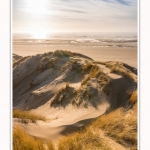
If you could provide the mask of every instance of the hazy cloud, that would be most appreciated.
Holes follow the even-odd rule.
[[[36,27],[37,26],[41,26],[45,29],[49,27],[53,30],[71,30],[78,31],[78,29],[85,31],[89,30],[94,31],[94,30],[101,31],[121,31],[125,32],[130,31],[137,31],[137,0],[43,0],[44,9],[40,13],[40,8],[43,6],[36,8],[37,6],[35,5],[35,11],[32,10],[31,6],[30,10],[28,5],[32,1],[37,1],[35,0],[13,0],[13,28],[16,30],[20,24],[20,28],[30,28],[31,25]],[[74,28],[71,27],[74,26]],[[37,13],[36,10],[37,9]]]

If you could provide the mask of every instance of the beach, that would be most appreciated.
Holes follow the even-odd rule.
[[[126,108],[129,107],[133,107],[133,103],[130,102],[131,97],[137,87],[137,41],[133,39],[98,39],[91,38],[73,39],[34,39],[30,38],[24,39],[21,38],[13,40],[13,111],[17,109],[46,117],[46,121],[37,120],[35,124],[28,118],[24,120],[18,117],[13,117],[13,127],[17,129],[18,126],[30,135],[40,139],[51,140],[57,149],[60,142],[63,138],[67,137],[68,134],[76,133],[83,128],[84,128],[95,119],[103,115],[116,109],[118,110],[122,107]],[[100,133],[101,139],[108,140],[108,144],[112,150],[124,150],[127,148],[114,141]],[[125,114],[130,116],[130,110]]]
[[[86,40],[79,40],[71,39],[73,40],[63,39],[51,39],[47,40],[19,39],[14,39],[13,44],[13,53],[22,56],[29,56],[38,54],[42,54],[46,52],[53,52],[57,50],[65,50],[78,53],[91,57],[93,60],[98,61],[106,62],[107,61],[120,61],[126,63],[131,66],[137,68],[138,66],[137,67],[138,61],[137,63],[138,57],[137,52],[138,50],[136,41],[131,39],[131,40],[104,40],[90,40],[92,39]]]

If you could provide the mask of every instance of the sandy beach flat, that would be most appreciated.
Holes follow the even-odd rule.
[[[21,56],[26,56],[30,55],[41,54],[45,52],[53,51],[58,50],[68,50],[68,51],[80,53],[90,57],[96,61],[121,61],[130,65],[137,68],[137,48],[121,48],[103,47],[84,47],[78,46],[80,47],[70,46],[51,46],[33,45],[23,45],[25,46],[17,45],[13,45],[13,53],[17,54]]]

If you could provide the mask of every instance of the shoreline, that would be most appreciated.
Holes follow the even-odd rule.
[[[24,46],[18,45],[13,45],[13,54],[15,54],[25,57],[23,56],[27,56],[39,54],[44,54],[42,53],[53,51],[51,52],[58,50],[65,50],[69,51],[83,54],[90,57],[91,58],[96,61],[100,61],[104,62],[109,61],[120,61],[125,63],[133,67],[138,68],[137,55],[137,48],[121,48],[103,47],[84,47],[78,46],[80,47],[68,46],[54,46],[30,45],[22,45]]]

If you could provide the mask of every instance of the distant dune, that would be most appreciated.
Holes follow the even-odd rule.
[[[126,108],[133,107],[130,99],[132,92],[137,89],[137,70],[127,64],[120,62],[108,61],[110,62],[102,62],[96,61],[84,55],[77,53],[67,51],[57,50],[57,51],[40,54],[32,56],[20,57],[14,54],[13,56],[15,60],[13,64],[13,108],[19,108],[17,109],[27,110],[45,116],[48,120],[45,122],[39,120],[36,124],[30,123],[24,125],[14,118],[14,126],[17,125],[24,126],[24,129],[30,134],[36,137],[50,139],[56,142],[64,135],[75,131],[82,127],[94,118],[120,107]]]

